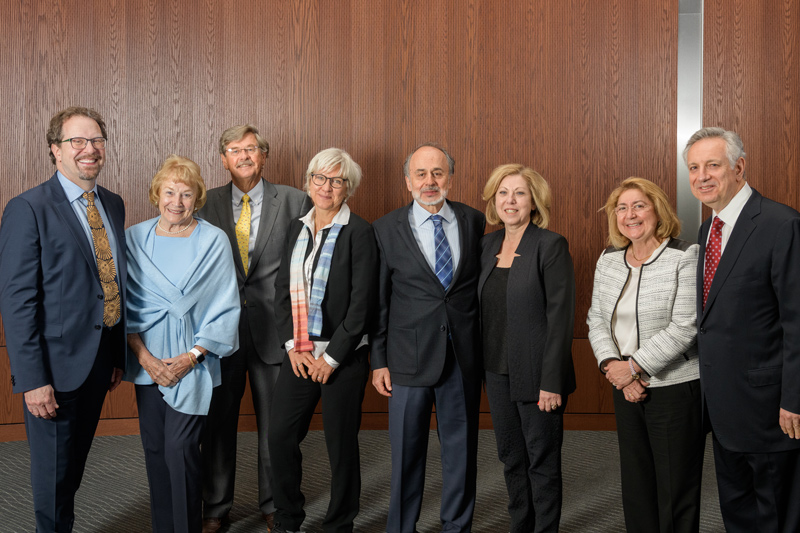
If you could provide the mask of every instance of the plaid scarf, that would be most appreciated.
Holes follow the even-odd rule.
[[[334,224],[330,230],[322,248],[318,262],[313,277],[309,301],[306,301],[304,266],[306,252],[311,232],[305,224],[296,242],[292,253],[290,267],[290,293],[293,321],[295,348],[296,352],[313,351],[313,344],[309,339],[309,335],[320,336],[322,327],[322,314],[321,305],[324,298],[334,247],[342,226],[341,224]]]

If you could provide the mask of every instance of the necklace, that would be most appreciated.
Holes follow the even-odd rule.
[[[642,262],[646,259],[651,255],[652,255],[652,252],[644,257],[645,258],[640,259],[636,256],[632,245],[630,249],[633,257],[637,262]]]
[[[160,223],[160,218],[157,223],[158,228],[163,232],[167,234],[174,235],[182,233],[188,229],[192,224],[194,220],[193,218],[183,229],[180,229],[176,231],[169,231],[163,228]]]

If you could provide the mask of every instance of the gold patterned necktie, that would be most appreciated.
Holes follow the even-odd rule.
[[[90,228],[96,257],[99,276],[104,296],[103,322],[106,326],[111,327],[116,324],[121,315],[121,300],[118,285],[116,281],[116,270],[106,230],[99,212],[94,202],[94,192],[86,192],[82,195],[87,201],[87,216]]]
[[[249,246],[251,223],[251,217],[250,198],[246,193],[242,199],[242,210],[239,219],[236,224],[235,231],[240,255],[244,269],[245,276],[248,274]]]

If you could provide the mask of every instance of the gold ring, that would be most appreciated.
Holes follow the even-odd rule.
[[[556,404],[551,404],[551,409],[555,409],[559,406]]]

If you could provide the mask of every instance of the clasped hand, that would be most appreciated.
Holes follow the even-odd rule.
[[[312,381],[326,384],[331,375],[335,369],[326,362],[324,357],[314,358],[311,352],[306,351],[302,352],[298,352],[291,348],[288,353],[294,374],[298,377],[306,379],[310,377]]]

